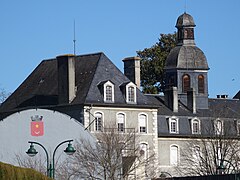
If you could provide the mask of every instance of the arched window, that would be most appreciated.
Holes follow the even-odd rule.
[[[135,91],[134,87],[130,86],[129,88],[128,86],[128,102],[135,102]]]
[[[170,133],[179,133],[178,123],[178,119],[176,117],[173,117],[169,118],[169,129]]]
[[[200,134],[200,121],[197,119],[193,119],[192,122],[192,134]]]
[[[187,93],[187,92],[190,88],[190,76],[186,74],[184,76],[183,74],[182,80],[183,84],[182,85],[183,91],[182,89],[183,93]]]
[[[147,153],[148,145],[145,143],[141,143],[140,146],[140,155],[141,155],[145,158],[149,157],[148,156],[148,151]]]
[[[217,121],[216,119],[215,126],[215,131],[217,135],[222,135],[223,133],[223,122],[222,121],[218,119]]]
[[[95,114],[95,131],[102,131],[103,123],[103,117],[102,113],[98,112],[96,113]]]
[[[104,83],[104,102],[111,102],[109,103],[114,102],[114,84],[110,81],[108,81]]]
[[[139,125],[139,132],[142,133],[147,133],[147,116],[144,114],[140,114],[139,117],[138,121]]]
[[[198,78],[198,93],[204,93],[205,89],[204,88],[204,76],[203,75],[199,75]]]
[[[200,146],[194,146],[192,150],[193,160],[195,160],[197,163],[200,159],[201,155],[201,151]]]
[[[119,132],[124,132],[124,128],[126,127],[124,127],[125,119],[125,115],[122,113],[118,113],[117,116],[117,127]]]
[[[178,163],[178,152],[179,154],[178,150],[178,146],[174,145],[173,145],[171,146],[170,147],[170,165],[172,165],[176,166]]]

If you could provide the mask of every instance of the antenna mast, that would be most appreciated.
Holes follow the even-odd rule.
[[[73,41],[74,49],[74,55],[76,55],[75,48],[76,50],[76,45],[75,32],[75,18],[74,21],[74,37]]]

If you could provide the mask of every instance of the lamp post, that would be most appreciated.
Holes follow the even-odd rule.
[[[223,164],[224,161],[230,164],[231,167],[232,165],[234,172],[234,180],[237,180],[237,176],[235,167],[231,162],[231,161],[223,159],[221,159],[220,162],[220,164],[217,168],[217,174],[223,174],[225,169],[226,169],[224,165]]]
[[[65,143],[68,143],[68,147],[63,151],[68,155],[71,155],[76,151],[72,145],[71,142],[74,140],[65,140],[57,145],[53,152],[52,161],[53,162],[49,161],[49,155],[45,147],[41,144],[37,142],[33,141],[28,141],[29,144],[30,142],[30,147],[27,151],[26,153],[31,157],[35,156],[38,153],[36,149],[35,149],[33,144],[39,145],[39,146],[43,148],[46,154],[47,160],[47,176],[54,179],[55,177],[55,154],[58,147]]]

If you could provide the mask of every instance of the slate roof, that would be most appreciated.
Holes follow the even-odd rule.
[[[178,28],[183,26],[187,27],[188,26],[195,27],[195,23],[194,22],[193,17],[185,12],[185,13],[179,16],[176,23],[176,27]]]
[[[206,57],[202,51],[202,50],[195,46],[177,46],[171,50],[166,60],[165,65],[165,69],[176,69],[174,68],[181,69],[196,69],[207,70],[209,69]]]
[[[126,104],[124,96],[120,90],[120,85],[131,81],[102,53],[94,53],[96,54],[80,55],[75,57],[76,75],[76,81],[77,91],[75,99],[69,104],[58,104],[58,84],[57,59],[55,58],[53,59],[43,60],[36,68],[0,107],[0,114],[4,112],[16,111],[22,108],[25,108],[38,106],[62,106],[90,104],[95,104],[107,106],[109,105],[114,106],[127,106],[150,107],[154,106],[150,99],[142,94],[137,88],[137,105],[132,105]],[[115,102],[107,104],[103,100],[103,96],[100,91],[98,85],[99,83],[110,80],[115,86]]]
[[[232,99],[210,98],[209,101],[209,109],[198,109],[196,114],[194,114],[183,104],[179,101],[178,111],[179,112],[175,113],[164,104],[164,96],[155,96],[156,100],[158,100],[159,107],[158,112],[158,137],[190,137],[197,136],[192,134],[191,127],[191,119],[196,117],[196,118],[200,119],[201,123],[201,136],[209,136],[209,132],[210,133],[214,132],[213,127],[213,121],[219,118],[222,120],[224,120],[225,126],[228,125],[228,129],[230,126],[230,131],[228,133],[233,135],[237,133],[236,125],[236,121],[240,119],[240,100],[236,99]],[[168,118],[174,116],[179,118],[179,134],[170,134],[169,129]]]
[[[240,91],[238,91],[238,93],[232,98],[235,99],[240,99]]]

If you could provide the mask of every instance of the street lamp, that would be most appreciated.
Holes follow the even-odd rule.
[[[235,167],[231,162],[231,161],[223,159],[221,159],[220,162],[220,164],[217,168],[217,174],[223,174],[226,168],[223,164],[224,161],[230,164],[231,167],[232,165],[234,172],[234,179],[236,180],[237,179],[237,175]]]
[[[60,146],[65,143],[68,143],[68,147],[63,151],[68,155],[73,155],[76,150],[74,148],[71,143],[74,140],[68,140],[64,141],[58,144],[54,150],[52,158],[52,162],[49,161],[49,155],[45,147],[41,144],[37,142],[32,141],[28,141],[29,144],[30,142],[30,147],[27,151],[26,153],[31,157],[35,156],[38,153],[36,149],[35,149],[33,144],[36,144],[42,147],[44,150],[46,154],[47,160],[47,176],[54,179],[55,177],[55,155],[56,151],[58,148]]]

